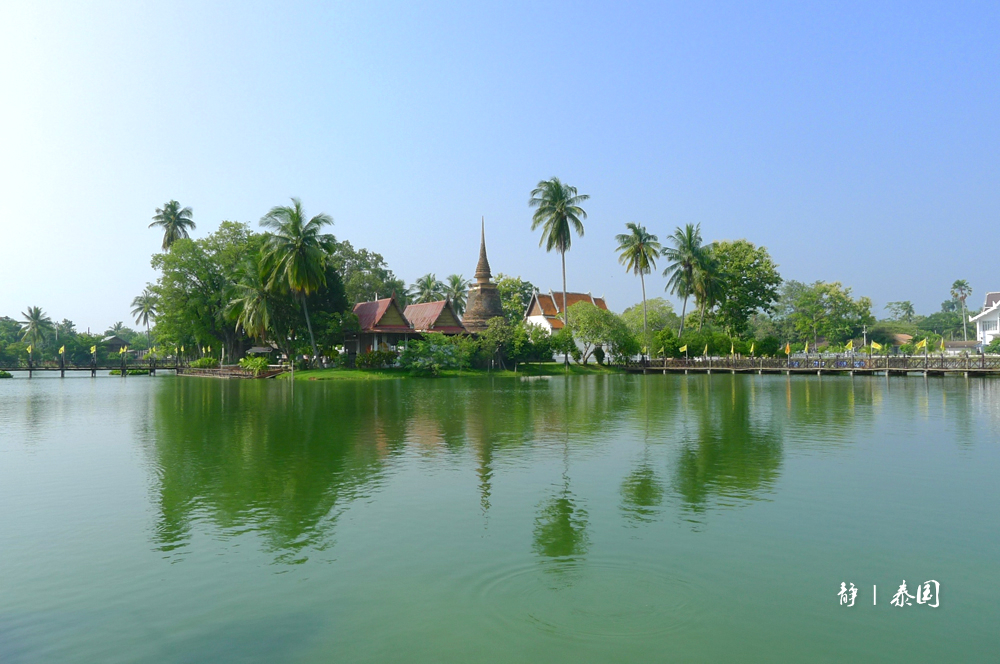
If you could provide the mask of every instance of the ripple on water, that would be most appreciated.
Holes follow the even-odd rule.
[[[496,570],[484,576],[475,590],[491,625],[500,630],[540,631],[559,637],[600,640],[650,637],[680,630],[697,619],[700,605],[695,600],[697,589],[689,580],[643,561],[587,560],[557,560],[528,563]]]

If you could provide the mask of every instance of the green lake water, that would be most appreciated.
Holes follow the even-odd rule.
[[[1000,517],[1000,381],[975,379],[746,376],[600,376],[535,379],[456,379],[355,382],[222,381],[188,378],[41,377],[0,381],[0,663],[208,662],[986,662],[1000,658]],[[940,582],[940,607],[889,605],[904,579],[911,594],[926,579]],[[839,605],[840,583],[860,589],[854,607]]]

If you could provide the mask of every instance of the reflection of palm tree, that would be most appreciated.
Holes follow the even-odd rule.
[[[22,335],[22,340],[30,343],[31,345],[40,347],[45,338],[52,332],[54,328],[52,320],[40,307],[34,306],[29,306],[27,310],[21,314],[25,319],[20,322],[20,326]]]
[[[180,208],[180,204],[175,200],[171,200],[162,207],[157,209],[149,228],[158,226],[164,229],[162,248],[166,252],[178,239],[189,238],[188,228],[193,230],[196,226],[192,219],[192,211],[191,207]]]
[[[585,553],[589,545],[589,539],[586,532],[587,522],[587,512],[576,505],[573,494],[569,491],[568,481],[557,495],[544,502],[535,522],[533,551],[542,556],[564,562],[572,561]]]
[[[621,490],[623,501],[623,509],[628,517],[637,521],[647,521],[652,519],[657,512],[657,508],[661,505],[665,490],[654,469],[648,461],[644,459],[642,463],[626,477],[622,484]]]

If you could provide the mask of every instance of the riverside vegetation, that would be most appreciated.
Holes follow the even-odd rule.
[[[767,249],[744,239],[704,243],[700,225],[679,226],[663,243],[643,225],[630,222],[616,239],[619,259],[626,271],[639,277],[642,301],[618,314],[581,302],[562,311],[566,327],[551,337],[521,319],[536,286],[522,277],[499,274],[496,280],[504,311],[479,338],[432,335],[410,342],[403,354],[363,353],[356,358],[360,370],[383,370],[393,364],[415,375],[440,375],[448,371],[507,370],[526,363],[550,361],[558,353],[583,364],[621,363],[634,356],[671,357],[738,354],[777,357],[806,347],[838,353],[849,342],[863,353],[862,338],[897,352],[911,353],[920,340],[935,348],[942,339],[968,338],[970,285],[964,280],[955,281],[938,312],[921,317],[909,301],[890,302],[881,321],[874,316],[870,298],[856,296],[839,282],[783,280]],[[27,307],[19,320],[0,316],[0,366],[26,366],[29,347],[35,362],[56,362],[61,349],[68,365],[87,365],[95,346],[98,362],[110,359],[100,339],[114,334],[143,356],[159,358],[181,356],[193,366],[211,367],[242,360],[251,345],[274,344],[285,356],[323,358],[328,366],[342,365],[341,349],[345,335],[358,331],[358,320],[351,311],[354,302],[395,294],[401,305],[448,298],[461,314],[469,281],[457,273],[440,282],[434,273],[420,277],[409,287],[391,271],[382,256],[325,232],[334,222],[326,213],[308,217],[300,200],[272,208],[261,220],[262,233],[243,223],[223,220],[216,231],[196,240],[189,236],[195,226],[192,209],[172,200],[156,210],[151,227],[163,229],[162,251],[151,258],[160,276],[132,301],[132,313],[142,332],[117,323],[100,334],[82,333],[66,318],[57,324],[38,306]],[[532,229],[541,229],[541,245],[560,254],[565,292],[565,262],[574,234],[583,238],[586,195],[554,178],[540,182],[531,194]],[[680,315],[664,297],[647,298],[645,279],[656,267],[657,260],[665,261],[666,290],[681,301]],[[901,333],[913,337],[908,344],[893,345]],[[1000,352],[997,340],[985,351]]]

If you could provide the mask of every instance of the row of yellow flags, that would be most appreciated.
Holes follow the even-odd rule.
[[[211,353],[211,346],[206,347],[202,347],[201,350],[203,354],[207,353]],[[129,347],[124,346],[119,349],[119,354],[123,354],[127,352]],[[96,354],[97,350],[97,346],[90,346],[90,354]],[[25,349],[28,354],[32,354],[33,347],[30,345]],[[58,352],[60,354],[65,354],[65,346],[61,346]],[[184,346],[180,346],[180,352],[183,353],[185,349]],[[153,347],[151,352],[156,353],[157,351],[156,347]]]
[[[883,350],[883,345],[873,340],[870,344],[871,350]],[[915,349],[927,348],[927,339],[923,339],[915,345]],[[854,349],[853,344],[853,340],[849,340],[845,346],[845,351],[850,351]],[[785,351],[786,355],[791,355],[791,350],[790,343],[786,343]],[[943,337],[940,344],[940,350],[943,354],[945,350],[945,343]],[[752,342],[749,354],[753,356],[755,349],[755,342]],[[678,349],[679,352],[687,352],[688,347],[686,344]],[[731,349],[730,354],[734,356],[735,352],[734,343],[731,343]],[[708,355],[708,344],[706,344],[702,355]],[[809,353],[809,345],[807,341],[803,352]],[[661,347],[660,352],[664,354],[664,348]]]

